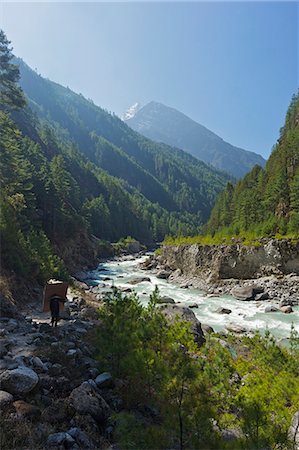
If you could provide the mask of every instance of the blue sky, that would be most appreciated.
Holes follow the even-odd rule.
[[[97,104],[119,115],[128,107],[137,101],[143,104],[155,100],[176,108],[210,129],[232,144],[257,152],[267,157],[278,136],[290,100],[298,85],[298,2],[264,2],[132,3],[73,3],[2,3],[0,11],[0,24],[11,41],[16,55],[21,57],[41,74],[74,90],[93,100]]]

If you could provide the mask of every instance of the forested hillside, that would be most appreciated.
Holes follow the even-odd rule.
[[[226,190],[220,194],[207,226],[207,231],[213,234],[220,231],[224,234],[241,234],[245,232],[251,232],[257,236],[262,236],[276,233],[285,234],[289,233],[299,235],[299,94],[293,97],[286,115],[285,125],[281,130],[279,139],[264,169],[258,166],[254,167],[247,175],[234,186],[228,182]]]
[[[135,132],[116,116],[109,113],[69,89],[43,78],[33,71],[19,59],[21,76],[20,83],[29,100],[29,104],[40,119],[54,126],[61,141],[72,142],[87,158],[110,174],[124,180],[153,202],[170,211],[184,211],[197,215],[193,223],[197,225],[207,220],[217,195],[224,187],[229,177],[207,166],[183,151],[161,144],[155,143]]]
[[[235,177],[239,177],[244,176],[256,163],[264,167],[265,161],[259,154],[236,147],[225,141],[207,128],[196,122],[179,111],[157,102],[152,101],[140,109],[133,115],[134,111],[128,114],[126,122],[130,127],[157,142],[161,142],[178,147],[188,152],[197,158],[219,169],[231,174]]]

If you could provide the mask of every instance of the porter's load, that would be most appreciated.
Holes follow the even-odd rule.
[[[66,295],[68,287],[68,283],[66,282],[61,281],[53,279],[51,279],[47,281],[47,282],[44,289],[43,302],[43,311],[45,312],[49,312],[50,310],[50,299],[54,297],[54,296],[66,300]],[[61,312],[64,308],[64,302],[59,302],[59,307]]]

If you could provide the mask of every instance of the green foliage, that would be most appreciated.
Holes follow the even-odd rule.
[[[231,236],[242,236],[249,231],[257,237],[275,234],[299,236],[299,124],[298,120],[299,108],[299,94],[293,97],[287,113],[285,124],[281,131],[280,137],[264,169],[257,166],[250,171],[247,175],[234,186],[228,184],[225,191],[220,194],[205,229],[206,233],[214,235],[224,230]]]
[[[194,342],[188,323],[177,320],[173,323],[168,323],[157,305],[159,293],[156,288],[147,307],[142,306],[135,294],[123,297],[117,289],[107,297],[99,312],[101,325],[96,332],[97,355],[103,369],[109,370],[119,381],[117,389],[126,410],[115,414],[116,427],[115,438],[123,449],[160,449],[164,448],[215,449],[234,449],[288,448],[288,430],[292,416],[298,408],[299,394],[299,353],[296,344],[298,337],[292,329],[290,350],[280,347],[270,335],[239,338],[229,337],[225,343],[212,335],[200,349]],[[227,441],[222,437],[228,430],[235,432],[237,437],[232,441]]]

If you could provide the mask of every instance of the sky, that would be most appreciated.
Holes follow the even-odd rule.
[[[153,100],[174,107],[208,128],[232,144],[261,154],[267,158],[278,137],[291,98],[298,88],[298,2],[217,2],[189,2],[81,3],[77,2],[61,3],[25,3],[2,2],[0,6],[0,25],[11,42],[15,53],[40,74],[92,99],[96,104],[119,115],[136,101],[143,105]]]

